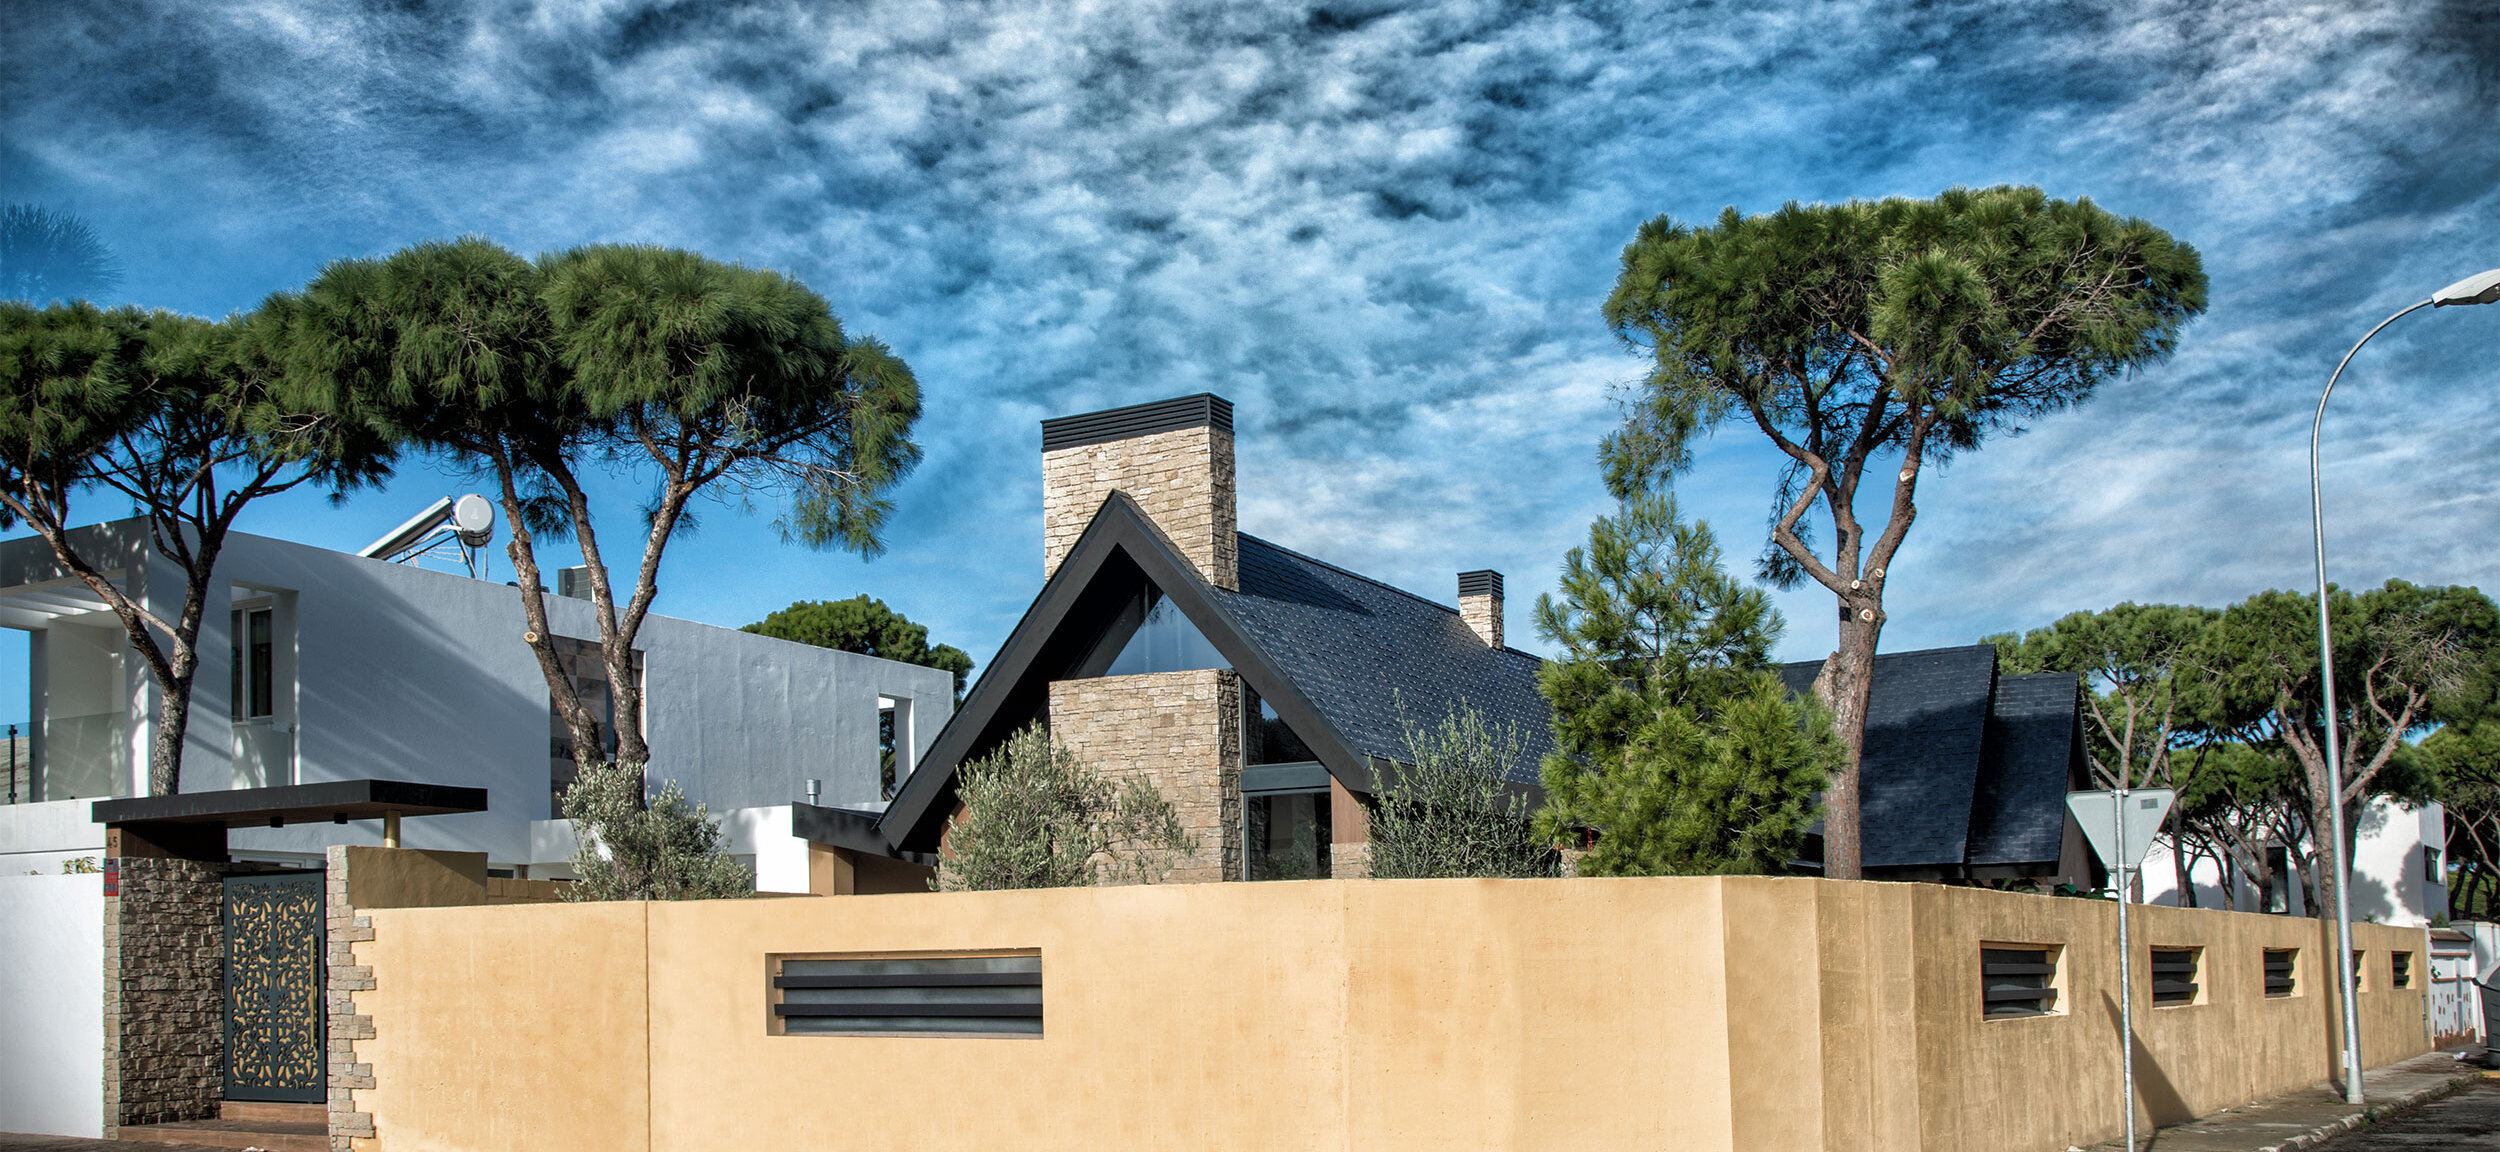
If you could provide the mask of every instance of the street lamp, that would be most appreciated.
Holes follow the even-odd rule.
[[[2319,438],[2327,402],[2342,371],[2363,345],[2399,318],[2424,307],[2484,304],[2500,301],[2500,269],[2493,269],[2454,283],[2388,317],[2357,342],[2338,365],[2321,396],[2313,426],[2310,460],[2317,584],[2317,603],[2325,727],[2325,751],[2330,819],[2329,862],[2335,882],[2338,946],[2336,955],[2342,1004],[2344,1092],[2348,1104],[2363,1103],[2362,1069],[2353,964],[2341,792],[2340,743],[2331,642],[2319,464]]]

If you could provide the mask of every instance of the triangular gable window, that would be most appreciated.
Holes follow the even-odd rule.
[[[1142,593],[1142,619],[1104,674],[1112,676],[1230,668],[1230,664],[1172,601],[1150,586]]]

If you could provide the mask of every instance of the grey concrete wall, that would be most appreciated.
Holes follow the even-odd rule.
[[[548,689],[526,643],[518,591],[506,584],[239,533],[228,540],[200,636],[201,664],[186,741],[184,791],[233,787],[229,614],[235,596],[270,593],[281,607],[279,716],[294,733],[297,782],[386,777],[489,790],[490,812],[409,820],[403,834],[407,847],[486,852],[497,864],[530,861],[530,822],[548,819]],[[820,779],[825,803],[875,806],[877,792],[877,700],[880,695],[913,700],[915,760],[934,738],[953,706],[949,672],[808,646],[677,619],[651,617],[641,633],[654,777],[678,779],[689,796],[717,810],[804,800],[804,780]],[[352,825],[239,830],[230,839],[236,852],[319,855],[328,844],[379,844],[378,821]],[[127,522],[82,529],[101,553],[143,568],[155,604],[179,605],[182,574],[159,556],[139,562]],[[124,660],[132,697],[130,794],[144,790],[145,752],[156,695],[139,660]],[[0,588],[60,577],[44,543],[29,537],[0,543]],[[558,635],[596,639],[592,605],[549,595],[550,626]]]

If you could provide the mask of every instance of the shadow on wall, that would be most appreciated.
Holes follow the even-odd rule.
[[[2156,1055],[2150,1050],[2140,1031],[2127,1041],[2132,1050],[2135,1096],[2153,1125],[2160,1126],[2182,1123],[2196,1118],[2196,1114]],[[2104,992],[2101,999],[2110,1039],[2116,1043],[2123,1034],[2123,1017],[2116,996]],[[2151,1009],[2150,1003],[2138,1002],[2133,1007],[2139,1017]],[[2122,1082],[2110,1085],[2110,1092],[2121,1090]]]
[[[421,835],[434,846],[483,851],[509,840],[540,814],[548,763],[548,708],[543,680],[523,641],[517,590],[447,573],[296,556],[296,546],[255,542],[257,546],[220,568],[233,578],[293,590],[296,595],[297,766],[300,780],[389,778],[490,789],[490,812],[430,818]]]
[[[2358,871],[2357,860],[2349,895],[2351,916],[2356,919],[2382,923],[2390,921],[2405,911],[2399,892],[2380,875]],[[2395,818],[2418,820],[2418,814],[2399,811],[2393,804],[2367,803],[2351,832],[2355,844],[2364,844],[2385,833]]]

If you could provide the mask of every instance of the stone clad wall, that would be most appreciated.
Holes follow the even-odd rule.
[[[1044,513],[1045,579],[1056,570],[1112,490],[1126,492],[1210,585],[1238,590],[1238,553],[1233,432],[1202,426],[1044,452]]]
[[[118,893],[105,899],[104,952],[105,1123],[108,1135],[118,1126],[210,1118],[217,1115],[222,1093],[223,1031],[223,946],[221,917],[225,864],[162,857],[118,856]]]
[[[330,1142],[334,1152],[348,1152],[354,1138],[374,1136],[373,1117],[357,1108],[355,1092],[374,1087],[372,1066],[357,1061],[357,1041],[373,1037],[371,1017],[359,1014],[354,996],[374,986],[371,970],[356,963],[355,945],[374,939],[370,917],[359,914],[350,900],[349,878],[353,848],[333,845],[326,850],[325,899],[325,981],[327,1097]]]
[[[1197,850],[1169,874],[1173,882],[1218,881],[1241,875],[1240,814],[1238,792],[1241,696],[1238,675],[1230,670],[1203,670],[1053,682],[1050,687],[1049,720],[1053,736],[1089,765],[1116,779],[1140,774],[1152,781],[1178,810],[1183,825],[1197,838]]]

